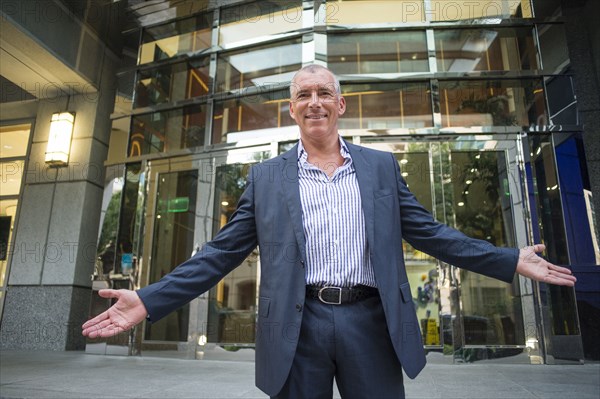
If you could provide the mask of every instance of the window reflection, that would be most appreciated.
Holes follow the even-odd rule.
[[[337,74],[399,73],[422,72],[429,72],[425,31],[406,31],[402,32],[329,34],[327,39],[328,67]]]
[[[552,262],[559,265],[570,265],[568,241],[565,232],[564,215],[559,178],[556,168],[556,156],[553,141],[551,135],[530,135],[528,139],[528,149],[525,153],[527,166],[531,174],[529,184],[534,196],[533,232],[537,242],[545,243],[546,247],[545,256]],[[580,334],[576,311],[575,294],[573,288],[541,284],[541,303],[549,313],[551,322],[551,333],[555,335],[576,335]]]
[[[117,241],[114,247],[116,252],[115,263],[112,269],[117,273],[127,272],[136,273],[136,266],[134,260],[139,258],[138,249],[135,244],[136,227],[138,227],[140,222],[138,215],[143,205],[143,197],[139,195],[140,191],[140,186],[144,184],[143,172],[140,163],[133,163],[127,165],[125,172],[125,177],[121,194],[121,209],[118,218],[119,223]],[[122,259],[125,254],[125,263]],[[123,270],[123,267],[130,270]]]
[[[302,2],[299,0],[277,1],[268,1],[264,0],[228,8],[221,9],[219,36],[219,45],[225,45],[247,41],[258,37],[278,34],[298,30],[302,28]]]
[[[159,153],[204,145],[204,140],[206,116],[205,105],[197,105],[178,109],[133,116],[131,130],[129,156],[137,156],[145,154]]]
[[[242,264],[231,272],[209,291],[209,302],[207,338],[208,342],[236,344],[253,344],[255,340],[255,324],[257,308],[257,295],[259,259],[258,249],[255,249]],[[251,163],[236,163],[222,165],[217,168],[216,177],[214,220],[213,229],[215,235],[225,225],[235,210],[238,201],[246,185],[246,179]],[[251,162],[258,162],[268,158],[270,154],[267,150],[244,155],[246,159],[251,158]]]
[[[8,259],[12,242],[12,235],[17,211],[18,199],[7,199],[5,200],[0,200],[0,289],[4,288],[5,283],[8,271]]]
[[[198,185],[198,169],[179,172],[163,173],[158,175],[153,240],[153,245],[149,278],[150,284],[158,281],[180,264],[189,258],[193,250],[193,243],[195,223]],[[146,323],[145,339],[148,340],[187,342],[189,319],[189,304],[181,308],[155,323]]]
[[[444,344],[440,332],[440,294],[437,280],[439,276],[437,262],[434,258],[418,250],[404,240],[402,244],[407,273],[423,337],[423,343],[427,346],[438,346]],[[425,143],[416,143],[409,142],[394,144],[397,151],[403,151],[394,154],[400,167],[402,176],[410,190],[428,211],[432,213],[434,197],[432,190],[429,145]]]
[[[504,28],[500,29],[463,29],[439,30],[434,32],[436,47],[437,66],[440,72],[500,71],[525,70],[538,69],[538,66],[532,28]]]
[[[575,125],[579,123],[576,97],[571,76],[551,76],[544,79],[547,92],[547,97],[550,121],[552,125]]]
[[[295,72],[301,67],[302,57],[301,38],[269,45],[261,46],[223,54],[219,56],[217,67],[217,91],[228,91],[255,86],[261,87],[273,84],[290,82]]]
[[[461,81],[439,81],[442,119],[442,126],[446,128],[460,126],[545,126],[547,122],[542,83],[539,79],[531,79],[527,80]]]
[[[101,229],[97,247],[96,266],[94,273],[95,279],[102,280],[106,278],[110,273],[115,271],[115,263],[117,236],[120,216],[122,194],[125,181],[123,177],[125,174],[124,167],[120,165],[107,168],[100,222]],[[133,195],[132,186],[136,181],[128,181],[128,195],[127,200],[130,201]],[[128,211],[135,213],[138,209],[124,208]],[[124,218],[130,218],[135,217],[130,215],[124,215]]]
[[[564,25],[560,24],[541,24],[537,25],[539,41],[539,45],[544,72],[555,74],[559,74],[565,71],[568,67],[570,63],[567,46]]]
[[[138,72],[138,79],[135,91],[135,97],[134,108],[140,107],[151,106],[167,102],[172,102],[191,98],[209,94],[210,90],[211,82],[209,75],[209,67],[210,57],[204,57],[149,70],[143,70]]]
[[[336,1],[329,0],[325,6],[325,11],[324,22],[328,25],[347,25],[377,23],[404,23],[425,22],[425,9],[423,0],[400,0],[396,1],[376,0],[334,0]]]
[[[2,188],[1,187],[0,195],[5,196],[17,196],[20,192],[24,169],[25,161],[23,160],[10,160],[12,161],[0,162],[0,180]]]
[[[505,151],[453,151],[451,155],[453,170],[452,186],[456,228],[469,236],[487,241],[498,247],[510,247],[515,245],[514,230]],[[522,314],[518,282],[508,285],[497,280],[461,269],[460,274],[462,313],[464,328],[465,345],[524,345]],[[467,357],[472,354],[462,353]],[[514,354],[521,353],[517,349]],[[492,354],[498,356],[503,354]]]
[[[213,120],[213,131],[212,135],[213,143],[230,142],[239,140],[243,135],[229,135],[233,133],[242,132],[246,132],[246,136],[254,135],[256,130],[268,129],[294,125],[294,122],[289,113],[289,90],[260,94],[239,98],[229,100],[215,104]]]
[[[429,83],[420,83],[352,84],[342,85],[342,91],[347,103],[346,112],[339,122],[340,129],[360,129],[381,130],[376,133],[383,134],[389,129],[406,128],[420,128],[433,126],[432,110]]]
[[[181,20],[153,27],[147,28],[143,31],[142,44],[139,51],[138,64],[143,64],[155,61],[171,58],[181,54],[197,51],[211,47],[212,33],[212,13],[208,13]]]
[[[556,17],[562,15],[561,0],[532,0],[535,12],[536,17]]]
[[[456,0],[452,1],[444,0],[430,0],[430,4],[425,13],[430,21],[450,21],[489,18],[533,18],[530,2],[530,0],[480,0],[476,1],[468,0]]]

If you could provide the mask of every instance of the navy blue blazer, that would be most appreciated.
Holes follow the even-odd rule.
[[[221,231],[196,254],[158,282],[139,290],[138,294],[146,307],[151,321],[156,321],[208,290],[245,259],[256,246],[260,247],[261,273],[256,340],[256,386],[269,395],[276,395],[286,381],[296,351],[305,297],[305,241],[298,181],[297,145],[288,152],[254,166],[249,173],[247,186],[239,201],[237,210]],[[407,375],[414,379],[426,363],[421,334],[403,259],[402,238],[416,248],[450,264],[508,282],[513,280],[519,251],[513,248],[497,248],[485,241],[473,239],[435,220],[408,189],[401,175],[398,164],[392,154],[347,143],[355,168],[360,190],[370,255],[394,349]]]

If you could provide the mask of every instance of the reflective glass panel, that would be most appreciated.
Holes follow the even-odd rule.
[[[327,57],[328,67],[336,74],[402,73],[423,72],[429,71],[426,41],[426,35],[424,31],[406,31],[404,32],[386,32],[334,34],[329,34],[327,38]]]
[[[365,129],[377,134],[389,134],[389,130],[401,128],[420,128],[433,126],[432,107],[429,84],[424,82],[415,83],[396,83],[350,84],[342,85],[342,92],[347,104],[345,113],[338,122],[340,129]]]
[[[499,247],[511,247],[515,245],[513,218],[511,207],[511,194],[509,188],[506,155],[504,151],[471,151],[457,150],[450,153],[448,159],[451,172],[451,182],[445,185],[446,191],[451,191],[456,227],[460,231],[471,237],[485,240]],[[509,285],[494,279],[461,269],[460,276],[462,321],[464,330],[464,345],[523,345],[525,342],[518,282]],[[480,360],[471,356],[481,356],[481,353],[470,353],[466,348],[461,355],[466,361]],[[489,356],[510,355],[500,353],[489,354]],[[513,354],[521,353],[520,349]]]
[[[536,17],[540,18],[541,17],[556,17],[562,15],[561,0],[532,0],[533,6],[535,13]]]
[[[0,162],[0,182],[1,186],[0,191],[0,196],[18,195],[20,191],[22,178],[24,170],[24,160],[13,160],[15,161]]]
[[[298,0],[277,1],[273,0],[263,0],[234,7],[221,9],[220,19],[219,40],[219,45],[226,45],[234,43],[242,43],[263,36],[273,35],[298,30],[302,28],[303,22],[302,2]]]
[[[194,248],[193,244],[196,215],[196,209],[198,185],[198,170],[187,171],[158,174],[158,186],[157,190],[152,252],[149,282],[151,284],[156,282],[190,257]],[[188,338],[189,312],[188,304],[155,323],[146,323],[145,339],[149,340],[186,342]]]
[[[559,74],[565,71],[568,67],[570,63],[564,25],[560,24],[539,24],[537,26],[539,41],[539,45],[543,68],[546,73],[553,74]]]
[[[443,72],[499,71],[506,71],[538,69],[537,55],[533,37],[533,28],[500,28],[496,29],[464,29],[438,30],[434,32],[436,48],[436,54],[438,71]]]
[[[207,340],[214,343],[247,344],[255,342],[255,323],[257,312],[257,303],[259,264],[259,253],[257,247],[241,265],[230,273],[209,291],[209,300]],[[238,201],[246,185],[246,177],[251,164],[245,163],[235,163],[218,166],[216,174],[216,186],[213,230],[215,234],[225,225],[235,210]],[[246,155],[254,156],[257,162],[268,158],[268,152],[258,152]]]
[[[424,346],[437,346],[442,345],[440,330],[440,294],[438,284],[438,263],[436,259],[418,250],[403,240],[402,244],[407,273],[423,337]],[[419,201],[429,212],[433,212],[434,202],[434,195],[432,181],[432,164],[429,150],[431,143],[404,142],[395,144],[396,151],[401,151],[394,154],[399,164],[402,176],[411,191]]]
[[[289,83],[295,73],[302,65],[302,50],[301,38],[283,42],[222,54],[218,58],[216,83],[216,92],[229,91],[255,86],[264,87],[272,84]]]
[[[114,248],[116,255],[114,265],[107,265],[107,269],[111,266],[115,273],[135,273],[137,265],[135,261],[140,255],[135,241],[139,220],[138,214],[143,206],[144,197],[140,193],[140,187],[144,185],[144,175],[141,169],[141,163],[133,163],[127,165],[125,172],[125,177],[122,190],[120,195],[124,197],[121,201],[121,209],[118,218],[119,224],[117,242]],[[112,255],[108,254],[107,259]]]
[[[103,199],[100,220],[100,236],[98,240],[96,269],[95,274],[99,279],[115,270],[115,262],[117,235],[119,222],[121,201],[121,196],[124,184],[124,170],[123,165],[107,167],[106,174]]]
[[[0,158],[15,157],[26,157],[29,140],[31,125],[29,124],[24,124],[22,125],[18,125],[4,126],[0,127]]]
[[[134,108],[140,107],[151,106],[167,102],[173,102],[205,95],[209,94],[211,85],[211,80],[209,76],[209,67],[210,57],[203,57],[148,70],[142,70],[138,72],[135,94]]]
[[[550,261],[559,265],[566,265],[570,263],[568,246],[563,214],[563,206],[561,198],[561,189],[556,168],[556,158],[554,144],[551,135],[531,135],[528,139],[528,147],[525,151],[525,157],[526,167],[530,170],[531,176],[530,190],[532,188],[535,208],[532,217],[535,238],[540,242],[546,245],[545,257]],[[569,287],[541,284],[541,303],[549,313],[551,322],[551,335],[579,335],[579,324],[577,318],[574,290]]]
[[[180,149],[200,146],[204,145],[204,139],[206,119],[205,105],[196,105],[168,111],[157,112],[133,116],[130,139],[129,156],[134,156],[172,151]]]
[[[143,34],[142,43],[139,51],[138,64],[143,64],[155,61],[171,58],[181,54],[197,51],[211,47],[212,33],[212,23],[213,13],[207,13],[161,25],[144,29]]]
[[[0,288],[4,287],[8,273],[8,262],[9,250],[11,245],[13,228],[16,216],[18,201],[17,199],[11,199],[9,200],[1,200],[0,203]]]
[[[425,9],[423,0],[400,0],[396,1],[380,0],[329,0],[322,6],[324,9],[323,17],[316,21],[330,25],[345,25],[383,23],[412,23],[425,21]]]
[[[480,0],[476,1],[468,0],[455,0],[451,1],[445,0],[431,0],[429,7],[424,10],[428,20],[433,21],[448,21],[478,19],[487,19],[492,18],[496,19],[519,18],[533,18],[530,2],[530,0]]]
[[[461,81],[439,81],[442,124],[443,128],[466,126],[464,127],[481,126],[546,126],[548,119],[546,113],[542,82],[538,79],[526,79],[522,80],[505,80],[481,81],[477,80]]]
[[[262,130],[266,134],[266,129],[271,129],[294,125],[294,121],[289,114],[289,90],[282,90],[277,92],[261,93],[255,95],[237,98],[215,104],[214,109],[212,143],[233,142],[246,137],[255,137],[260,136]]]
[[[545,78],[545,81],[550,121],[552,125],[575,125],[579,124],[577,105],[577,101],[571,76],[566,76],[552,76]]]

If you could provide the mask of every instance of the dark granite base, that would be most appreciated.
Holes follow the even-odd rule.
[[[89,312],[91,289],[69,286],[9,286],[7,292],[0,331],[0,349],[47,350],[85,350],[85,339],[81,334],[81,325],[86,319]]]

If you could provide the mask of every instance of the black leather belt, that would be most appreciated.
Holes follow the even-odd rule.
[[[306,298],[317,299],[326,304],[332,304],[336,305],[353,303],[378,295],[378,290],[372,287],[360,285],[352,287],[315,286],[311,285],[306,287]]]

